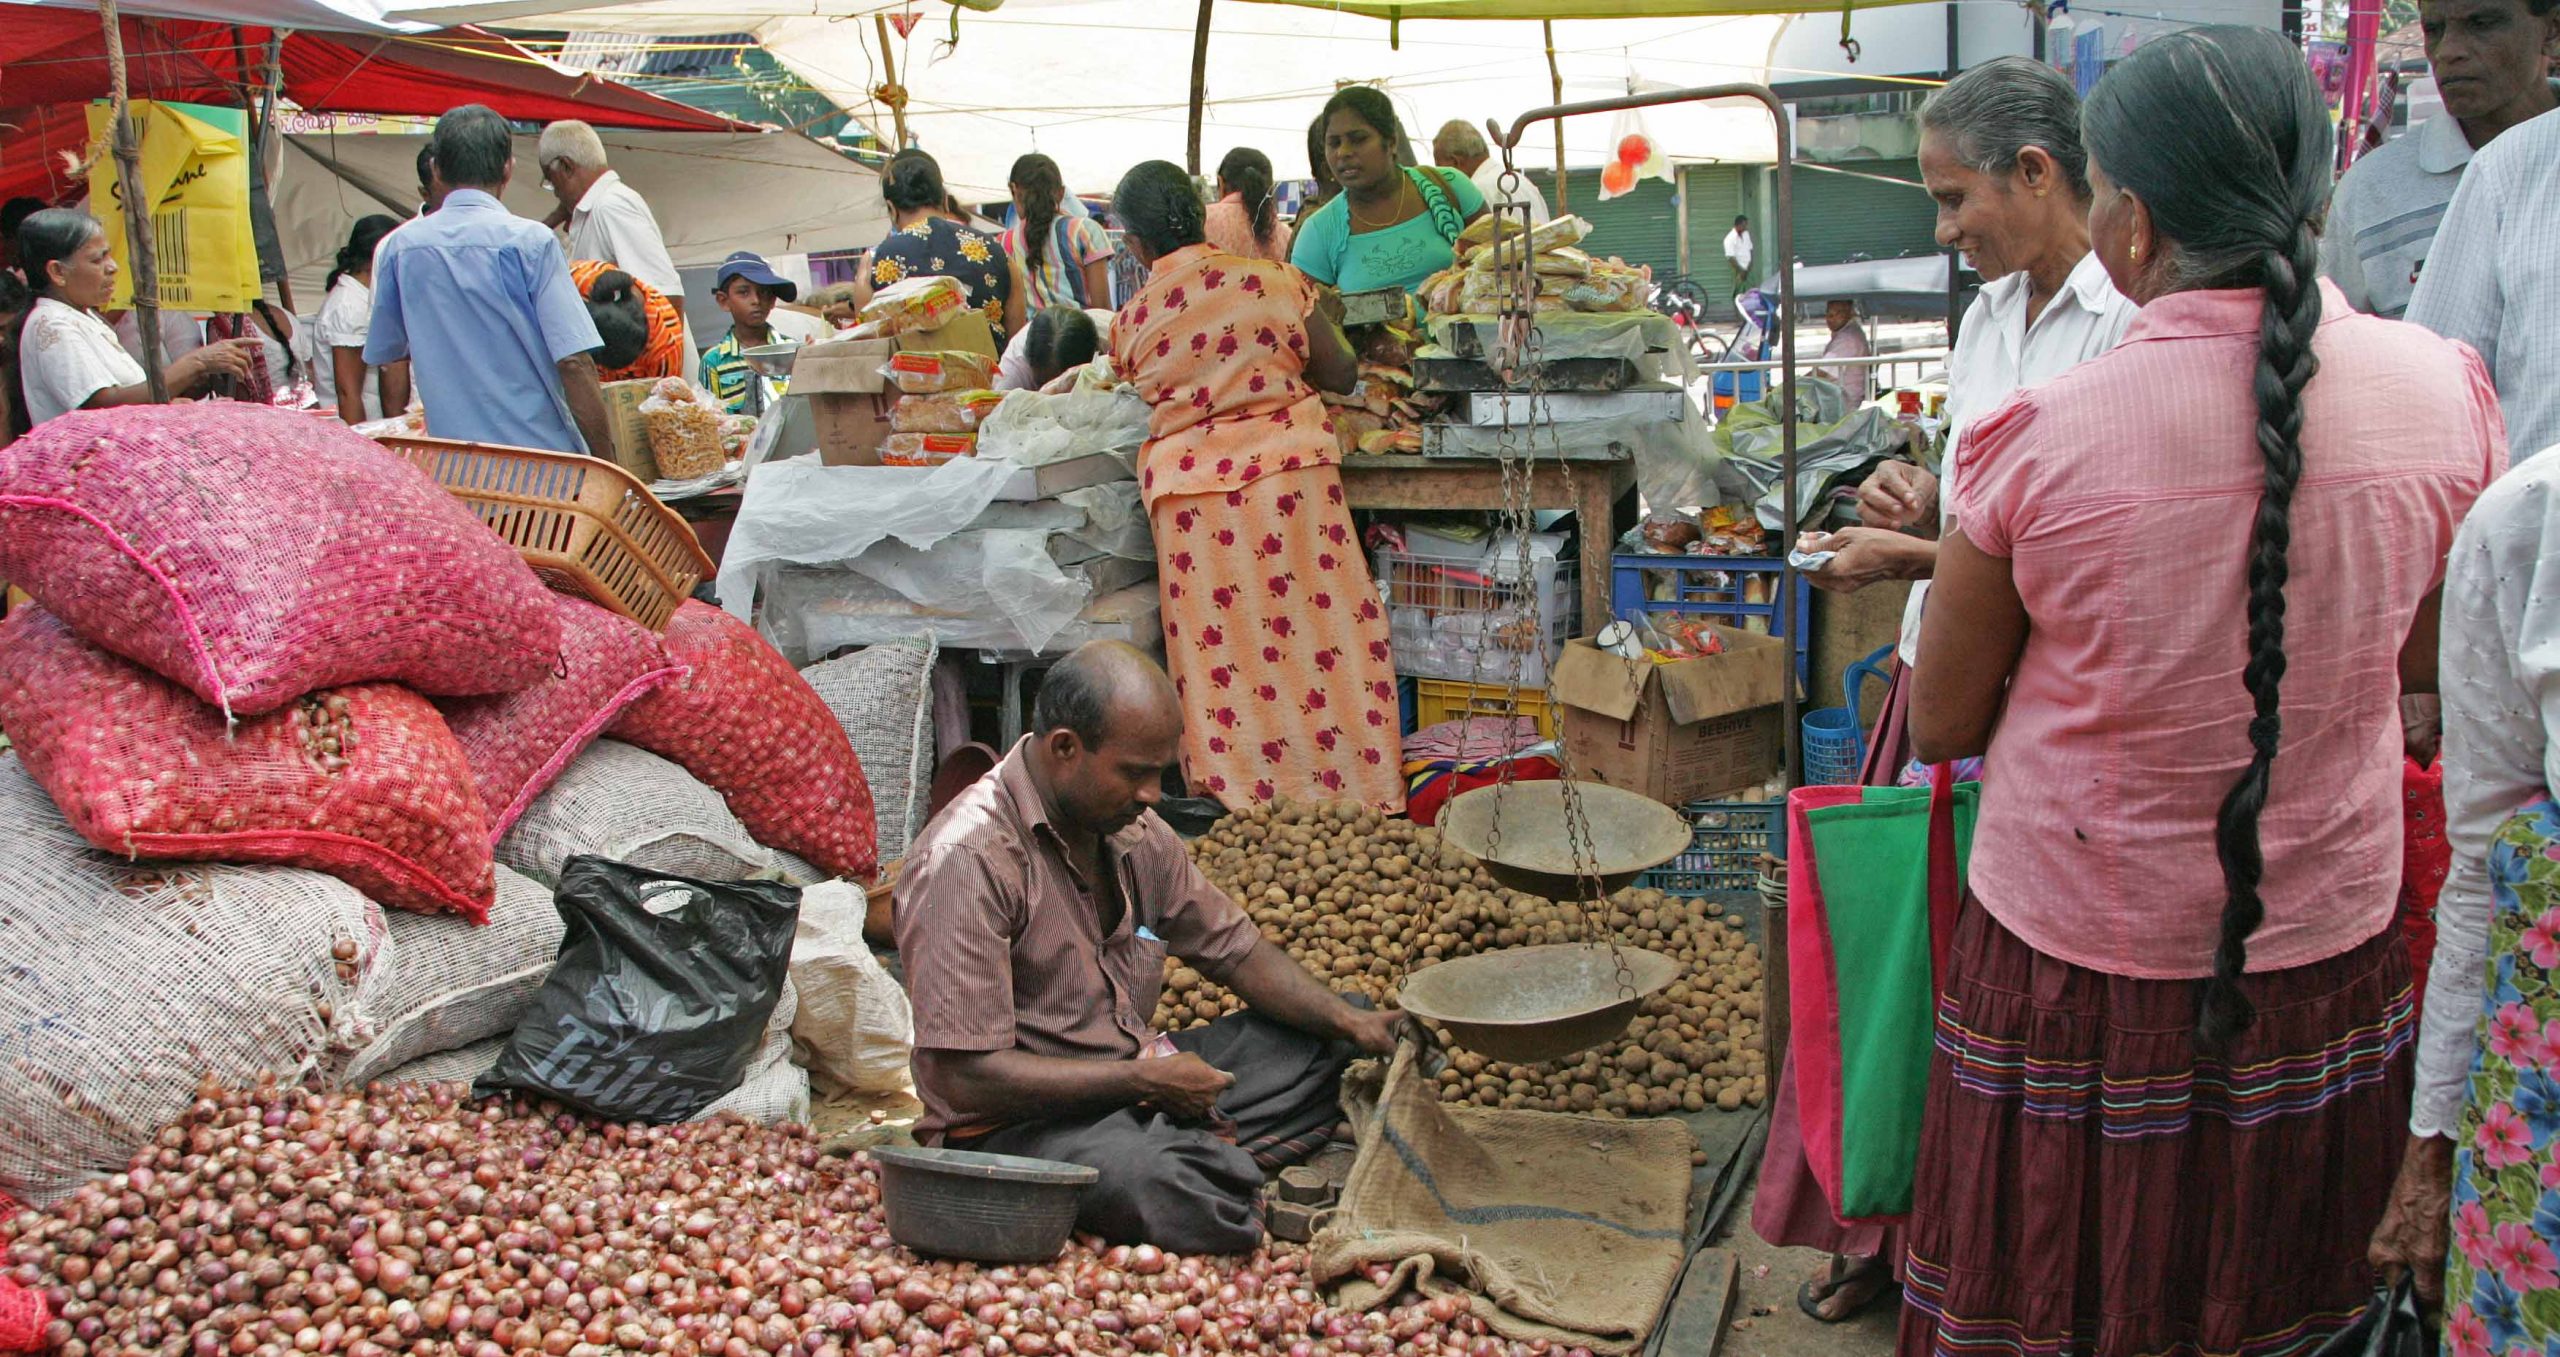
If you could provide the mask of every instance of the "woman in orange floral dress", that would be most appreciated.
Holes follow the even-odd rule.
[[[1397,708],[1387,620],[1352,526],[1336,465],[1340,452],[1317,390],[1347,391],[1356,380],[1356,361],[1339,325],[1338,303],[1285,265],[1225,254],[1204,243],[1205,208],[1187,175],[1167,162],[1136,166],[1120,184],[1113,203],[1148,282],[1120,309],[1111,334],[1114,366],[1153,407],[1139,478],[1155,534],[1168,665],[1185,706],[1184,759],[1191,787],[1234,807],[1275,798],[1349,799],[1392,810],[1403,807]]]

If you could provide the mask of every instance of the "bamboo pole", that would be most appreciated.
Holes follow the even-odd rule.
[[[881,43],[884,80],[881,89],[874,92],[889,103],[893,115],[894,135],[893,153],[906,149],[908,137],[904,111],[906,102],[905,93],[898,83],[893,43],[886,13],[874,14],[876,31]]]
[[[1202,173],[1202,149],[1205,95],[1205,70],[1214,0],[1199,0],[1192,58],[1187,147],[1187,169],[1194,177]]]
[[[110,83],[111,121],[117,188],[125,224],[128,251],[134,275],[132,289],[137,328],[148,389],[153,403],[164,403],[168,398],[161,341],[156,283],[156,248],[147,204],[142,201],[139,136],[129,114],[127,75],[116,0],[100,0]]]
[[[1561,216],[1569,211],[1568,173],[1562,123],[1554,126],[1555,150],[1555,181],[1556,195],[1552,210]],[[1542,20],[1542,26],[1554,104],[1563,105],[1563,86],[1555,45],[1553,20]]]

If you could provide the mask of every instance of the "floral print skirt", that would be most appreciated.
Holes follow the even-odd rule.
[[[2492,961],[2456,1156],[2445,1326],[2446,1350],[2455,1357],[2560,1351],[2560,808],[2546,792],[2502,825],[2489,847],[2492,900],[2489,952]]]
[[[1275,799],[1353,800],[1395,812],[1404,806],[1398,709],[1387,620],[1352,526],[1336,468],[1326,465],[1262,475],[1236,491],[1157,497],[1149,508],[1158,558],[1166,662],[1183,700],[1185,770],[1193,791],[1234,807]]]

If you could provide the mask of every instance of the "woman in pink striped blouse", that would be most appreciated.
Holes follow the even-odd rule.
[[[1943,997],[1910,1237],[1903,1354],[1982,1350],[2120,1354],[2301,1350],[2344,1323],[2370,1291],[2365,1248],[2400,1157],[2411,1076],[2410,962],[2392,927],[2400,853],[2398,693],[2433,690],[2436,595],[2455,525],[2506,460],[2496,401],[2476,354],[2413,327],[2356,315],[2316,273],[2317,226],[2330,189],[2331,125],[2297,51],[2272,31],[2215,27],[2157,39],[2107,74],[2085,105],[2093,251],[2141,312],[2119,348],[2011,401],[1974,428],[1919,652],[1912,734],[1922,759],[1990,755],[1965,904]]]

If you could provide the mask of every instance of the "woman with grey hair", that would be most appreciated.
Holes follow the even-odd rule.
[[[1805,549],[1838,553],[1808,581],[1834,592],[1852,592],[1884,580],[1929,580],[1969,427],[2020,389],[2040,384],[2115,346],[2136,312],[2091,253],[2088,217],[2091,200],[2078,100],[2069,82],[2046,65],[2006,56],[1966,71],[1933,95],[1921,110],[1920,169],[1936,205],[1938,243],[1962,252],[1986,284],[1965,315],[1949,362],[1948,441],[1940,475],[1908,462],[1886,462],[1861,489],[1862,526],[1807,541]],[[1847,1320],[1885,1291],[1901,1253],[1899,1230],[1872,1222],[1840,1223],[1801,1153],[1792,1061],[1782,1075],[1754,1211],[1754,1228],[1771,1243],[1828,1250],[1834,1257],[1798,1294],[1804,1312],[1827,1323]],[[1913,587],[1899,641],[1897,669],[1869,744],[1864,783],[1894,786],[1912,757],[1905,727],[1925,583]]]

